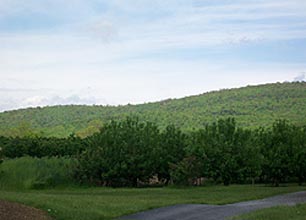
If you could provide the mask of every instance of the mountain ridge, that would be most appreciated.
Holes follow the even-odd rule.
[[[289,82],[284,83],[274,83],[259,85],[255,85],[238,88],[217,90],[180,98],[168,99],[156,102],[151,102],[140,104],[132,104],[115,106],[85,105],[70,105],[39,107],[22,109],[0,112],[0,135],[11,136],[20,129],[31,129],[45,136],[66,136],[71,133],[75,133],[81,136],[85,136],[97,130],[100,125],[112,119],[121,119],[131,115],[139,117],[140,120],[145,120],[155,122],[162,128],[169,124],[173,124],[187,130],[198,129],[206,123],[213,122],[219,118],[230,117],[235,117],[237,121],[241,126],[250,128],[271,125],[273,121],[280,118],[289,120],[298,125],[306,125],[306,82]]]

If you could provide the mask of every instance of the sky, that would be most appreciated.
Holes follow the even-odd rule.
[[[39,106],[72,104],[103,105],[117,105],[142,103],[199,94],[214,90],[277,82],[306,80],[306,0],[300,0],[86,0],[0,0],[0,111]]]

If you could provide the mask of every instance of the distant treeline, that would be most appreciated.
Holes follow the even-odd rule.
[[[208,124],[201,129],[186,133],[171,124],[161,131],[155,123],[147,122],[141,122],[136,118],[128,118],[120,121],[113,121],[104,125],[100,131],[89,137],[83,139],[72,136],[68,138],[46,138],[36,137],[10,138],[0,137],[0,144],[4,158],[15,158],[27,155],[34,157],[57,156],[69,156],[76,158],[73,173],[75,180],[82,183],[110,186],[139,186],[139,184],[151,184],[156,181],[160,184],[192,185],[207,181],[228,185],[232,183],[250,183],[258,182],[278,185],[283,182],[294,181],[302,183],[306,180],[306,127],[298,127],[285,120],[277,120],[271,127],[249,130],[237,126],[234,118],[221,119],[214,123]]]

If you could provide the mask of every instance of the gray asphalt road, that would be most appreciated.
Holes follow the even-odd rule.
[[[126,216],[119,218],[122,220],[219,220],[226,219],[232,216],[238,215],[259,209],[267,208],[269,207],[281,205],[294,205],[300,203],[306,203],[306,192],[297,192],[288,194],[276,196],[260,200],[256,200],[225,205],[212,205],[190,204],[183,204],[160,208],[138,213],[132,215]]]

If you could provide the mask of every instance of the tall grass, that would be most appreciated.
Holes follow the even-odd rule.
[[[50,158],[41,158],[23,157],[21,158],[5,160],[0,166],[0,189],[14,189],[12,190],[21,189],[39,189],[52,187],[60,185],[72,185],[72,181],[73,182],[71,173],[73,160],[72,159],[64,158],[58,158],[54,157]]]

